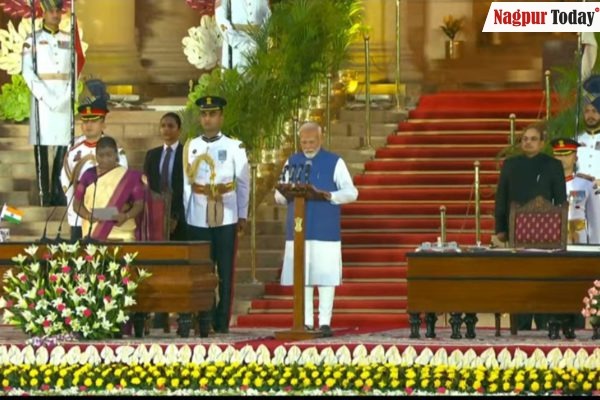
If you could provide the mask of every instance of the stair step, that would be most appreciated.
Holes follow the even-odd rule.
[[[441,188],[423,187],[418,189],[408,188],[385,188],[381,189],[365,188],[359,188],[359,200],[409,200],[413,201],[431,199],[439,199],[442,205],[445,200],[473,201],[474,196],[472,188]],[[495,188],[487,187],[480,188],[480,195],[482,199],[494,199],[495,193]]]
[[[342,275],[345,282],[356,280],[363,280],[367,282],[374,279],[393,279],[397,280],[402,279],[406,279],[407,268],[403,266],[394,266],[390,265],[386,266],[355,266],[344,263]]]
[[[374,215],[383,216],[400,216],[411,215],[415,216],[424,215],[435,215],[439,216],[441,201],[434,203],[417,203],[403,204],[389,201],[385,202],[370,203],[360,201],[348,204],[342,206],[342,216],[365,216],[370,217]],[[454,215],[461,216],[470,215],[474,215],[474,206],[472,203],[452,204],[445,202],[446,216]],[[494,212],[494,205],[492,201],[485,201],[481,203],[481,210],[482,214],[490,214]]]
[[[438,148],[433,149],[415,146],[408,148],[383,148],[376,150],[375,158],[401,158],[414,158],[425,157],[430,158],[434,157],[439,158],[450,158],[469,157],[477,159],[495,157],[507,146],[493,145],[468,148],[464,147]]]
[[[400,133],[404,131],[414,132],[415,131],[427,131],[431,130],[438,131],[458,131],[456,130],[467,131],[496,130],[503,130],[508,133],[510,130],[510,122],[507,115],[506,119],[469,119],[461,121],[443,119],[433,120],[413,120],[406,122],[402,122],[398,124],[398,130]],[[536,120],[531,118],[523,119],[516,119],[516,129],[520,130]]]
[[[393,297],[401,295],[406,295],[406,285],[398,282],[390,283],[379,283],[381,282],[362,284],[364,283],[349,283],[343,282],[340,286],[336,287],[336,296],[368,296],[389,297]],[[282,286],[278,283],[267,283],[265,286],[265,294],[275,296],[291,296],[293,292],[293,286]]]
[[[371,230],[380,232],[398,230],[416,231],[425,229],[439,231],[440,227],[440,220],[439,216],[428,216],[430,217],[402,218],[379,218],[375,217],[369,218],[357,218],[353,219],[347,218],[342,218],[341,224],[343,232],[351,232],[357,230],[364,231]],[[471,230],[475,228],[475,217],[463,218],[447,217],[445,226],[447,230]],[[481,220],[481,229],[492,230],[494,226],[494,218],[484,216]]]
[[[439,231],[428,233],[374,233],[362,233],[342,232],[342,242],[346,245],[366,245],[370,244],[379,245],[383,245],[412,244],[417,246],[424,242],[435,242],[440,235]],[[471,244],[475,243],[475,233],[462,233],[449,231],[446,235],[446,241],[449,242],[453,241],[459,244],[467,243]],[[481,240],[485,243],[489,243],[491,238],[491,232],[481,234]]]
[[[334,307],[335,313],[364,312],[367,310],[377,310],[383,313],[393,313],[404,312],[406,308],[407,299],[373,300],[357,299],[359,300],[341,299],[337,297],[334,300]],[[271,313],[293,311],[293,298],[287,299],[260,299],[252,300],[251,305],[251,313],[256,313],[267,312]],[[318,309],[319,300],[314,300],[314,308]]]
[[[466,173],[461,171],[460,173],[444,174],[418,174],[387,174],[383,175],[379,174],[365,174],[357,175],[353,178],[356,185],[382,186],[382,188],[388,185],[464,185],[473,184],[475,178],[473,172]],[[484,185],[489,184],[493,185],[498,183],[498,173],[487,173],[480,175],[480,184]]]
[[[445,160],[420,158],[422,159],[390,160],[383,160],[377,159],[365,162],[365,170],[370,171],[406,171],[410,170],[445,171],[454,170],[458,171],[473,170],[474,166],[474,159],[449,159]],[[499,171],[500,165],[500,160],[496,160],[479,158],[480,164],[480,171]]]
[[[383,329],[404,328],[408,326],[408,314],[381,314],[379,310],[373,310],[372,313],[333,313],[331,326],[335,333],[335,329],[348,328],[360,328]],[[238,327],[267,327],[291,329],[293,325],[293,315],[288,312],[284,313],[238,315],[236,325]],[[318,326],[318,321],[315,317],[315,326]]]

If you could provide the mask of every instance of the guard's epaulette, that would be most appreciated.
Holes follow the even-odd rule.
[[[578,173],[574,176],[585,179],[589,181],[593,182],[595,181],[594,177],[586,174],[580,173]]]

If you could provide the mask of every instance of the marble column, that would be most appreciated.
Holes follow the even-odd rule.
[[[109,85],[132,85],[144,83],[147,79],[147,75],[141,64],[138,50],[136,45],[135,12],[135,0],[78,0],[76,10],[83,33],[83,40],[90,45],[86,54],[86,62],[82,75],[91,76],[104,80]]]
[[[181,39],[188,35],[188,29],[200,24],[200,15],[189,7],[184,0],[144,0],[137,10],[138,27],[140,31],[140,46],[142,62],[148,72],[150,82],[159,83],[187,83],[190,79],[197,80],[201,71],[189,63],[183,52]]]

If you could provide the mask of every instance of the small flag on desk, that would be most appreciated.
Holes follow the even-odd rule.
[[[23,211],[13,207],[9,206],[5,203],[0,213],[0,220],[15,223],[21,223],[24,213]]]

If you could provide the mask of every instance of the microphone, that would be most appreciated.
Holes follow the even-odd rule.
[[[304,165],[304,183],[308,184],[309,183],[309,179],[312,166],[312,161],[308,159]]]
[[[66,209],[61,218],[55,241],[60,243],[61,238],[62,226],[66,216],[68,215],[69,209],[71,206],[74,199],[74,192],[67,204],[67,205]],[[74,180],[67,189],[67,193],[71,186],[73,186]],[[78,212],[79,212],[83,203],[83,201],[80,203]],[[77,214],[77,218],[80,218],[78,213]]]
[[[98,176],[97,175],[94,181],[94,189],[92,199],[92,205],[90,210],[90,214],[89,227],[87,235],[82,239],[82,242],[89,243],[95,242],[94,241],[94,239],[92,239],[91,235],[93,223],[93,215],[95,206],[95,202],[97,185]],[[96,173],[97,171],[97,166],[96,168]]]
[[[290,167],[289,172],[289,183],[294,183],[296,165],[292,164]]]
[[[296,174],[295,181],[297,183],[301,183],[303,167],[302,165],[298,165],[296,170]]]
[[[282,183],[286,183],[287,173],[289,166],[287,165],[285,165],[282,170],[282,172],[280,178],[280,182]]]
[[[45,222],[43,233],[40,239],[39,240],[40,243],[50,243],[53,241],[47,237],[47,229],[49,222],[54,214],[58,207],[58,205],[53,207],[50,213]]]

